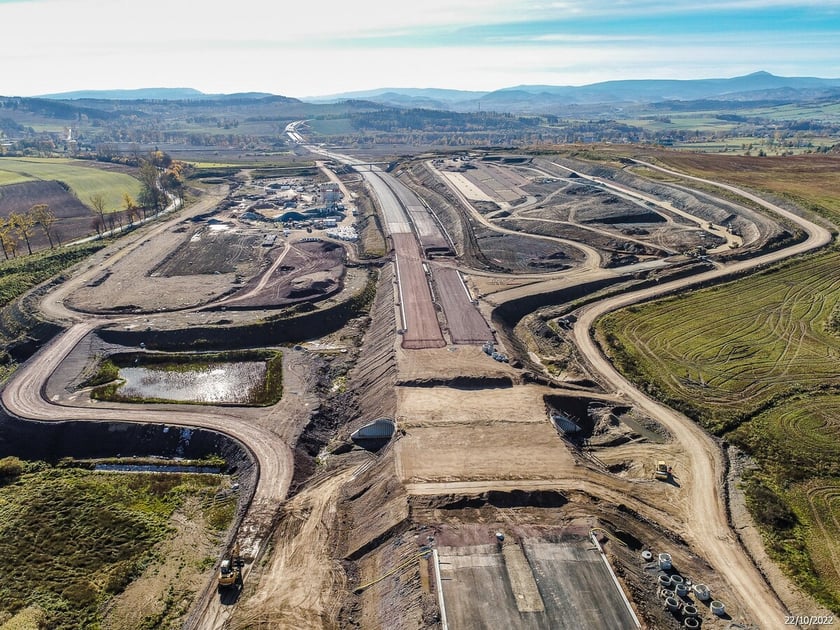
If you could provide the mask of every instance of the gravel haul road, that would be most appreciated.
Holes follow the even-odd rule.
[[[795,214],[736,187],[698,178],[690,179],[722,187],[745,197],[799,225],[809,235],[806,240],[791,247],[701,274],[618,296],[583,307],[574,328],[575,342],[592,369],[607,388],[617,392],[663,423],[679,443],[685,447],[688,459],[683,465],[690,468],[695,481],[691,486],[691,511],[695,516],[688,525],[692,542],[705,551],[708,559],[750,606],[750,615],[761,628],[781,627],[787,614],[778,598],[734,536],[728,522],[725,501],[721,490],[724,486],[724,463],[721,448],[700,426],[685,416],[651,399],[620,375],[600,351],[591,334],[592,327],[596,319],[607,312],[711,280],[722,279],[735,274],[822,247],[831,241],[831,233]],[[645,166],[683,177],[684,175],[645,163]]]

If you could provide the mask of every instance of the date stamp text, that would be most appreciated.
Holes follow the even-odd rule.
[[[799,626],[830,626],[835,624],[835,617],[831,615],[818,616],[814,615],[786,615],[784,623],[786,625]]]

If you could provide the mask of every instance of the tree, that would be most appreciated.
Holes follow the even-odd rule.
[[[179,200],[183,200],[183,182],[175,171],[168,170],[160,178],[161,185],[163,189],[175,195]]]
[[[53,234],[52,227],[58,219],[47,204],[38,204],[31,207],[29,211],[31,214],[35,222],[39,224],[47,237],[50,245],[50,249],[54,249]]]
[[[102,226],[103,231],[107,224],[105,216],[106,212],[105,210],[106,204],[103,194],[98,193],[93,195],[89,198],[92,211],[98,219],[98,225]],[[101,234],[97,227],[97,232]],[[112,236],[113,234],[113,227],[112,229]]]
[[[144,161],[141,166],[139,175],[139,179],[141,183],[141,190],[139,198],[140,203],[145,207],[153,208],[156,215],[160,210],[163,195],[159,186],[159,175],[158,170],[151,161]]]
[[[9,221],[12,227],[18,237],[23,239],[27,246],[28,252],[31,256],[32,253],[30,239],[33,234],[33,230],[35,222],[30,213],[28,212],[23,214],[12,212],[9,216]]]
[[[11,222],[0,216],[0,247],[2,247],[5,258],[8,260],[10,256],[15,257],[17,248],[17,239],[13,231],[13,227]]]
[[[102,236],[105,229],[104,225],[101,218],[97,215],[94,215],[93,219],[91,224],[98,236]]]
[[[138,209],[134,200],[128,193],[124,193],[123,198],[123,203],[127,222],[130,229],[132,227],[135,219],[139,219]]]

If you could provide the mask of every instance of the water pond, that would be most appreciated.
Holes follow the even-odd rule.
[[[244,362],[213,363],[199,367],[181,366],[176,370],[152,366],[140,367],[120,367],[118,376],[126,382],[118,389],[118,396],[129,398],[165,400],[180,402],[246,404],[254,400],[256,392],[262,389],[265,381],[267,366],[265,361],[242,361]]]

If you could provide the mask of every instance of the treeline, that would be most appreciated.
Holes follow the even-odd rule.
[[[521,117],[492,114],[486,116],[495,123],[485,126],[481,124],[481,115],[423,110],[415,110],[415,117],[389,116],[374,117],[372,125],[381,129],[369,129],[364,127],[366,115],[360,115],[354,123],[358,129],[356,133],[329,136],[333,142],[354,146],[397,144],[439,146],[521,146],[545,143],[581,143],[607,141],[619,143],[638,142],[656,142],[656,135],[641,128],[612,120],[566,121],[555,118]],[[424,126],[425,114],[433,114],[428,117],[428,125]]]
[[[489,112],[467,113],[422,109],[414,109],[406,110],[389,108],[376,111],[353,113],[348,117],[353,128],[362,131],[404,132],[409,131],[448,132],[462,132],[500,130],[521,130],[533,125],[534,119],[520,117],[509,114],[501,114]]]
[[[71,103],[48,99],[25,97],[6,97],[0,99],[0,110],[29,112],[45,117],[71,121],[79,120],[83,117],[91,120],[95,119],[108,120],[117,117],[114,113],[97,108],[86,107]]]

